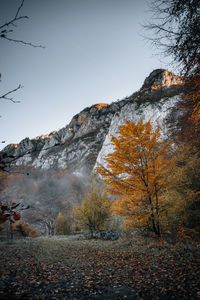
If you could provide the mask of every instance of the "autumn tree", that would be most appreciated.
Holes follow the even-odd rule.
[[[20,202],[18,203],[13,202],[9,204],[7,203],[2,203],[0,200],[0,224],[2,224],[8,222],[10,227],[10,236],[12,240],[13,238],[13,224],[21,219],[21,212],[29,208],[29,206],[25,206],[21,203]]]
[[[170,137],[174,140],[177,145],[181,145],[184,143],[186,147],[191,146],[191,150],[195,147],[197,152],[199,152],[200,140],[200,64],[197,68],[195,75],[192,75],[187,78],[183,93],[180,99],[171,110],[171,112],[167,118],[167,125],[169,129],[169,133]]]
[[[0,224],[4,224],[5,223],[9,224],[10,230],[10,235],[12,239],[13,237],[13,224],[21,219],[23,212],[29,208],[30,208],[30,206],[24,203],[24,193],[23,189],[24,187],[21,181],[22,177],[22,175],[17,173],[18,174],[11,174],[6,172],[0,171]]]
[[[30,205],[30,209],[22,212],[22,219],[30,224],[30,226],[37,227],[39,233],[54,234],[56,224],[55,222],[59,212],[62,212],[63,218],[68,220],[70,227],[73,221],[72,214],[73,207],[81,202],[82,196],[88,188],[85,184],[88,177],[86,176],[82,177],[73,175],[65,170],[47,170],[39,170],[31,168],[24,168],[17,166],[16,168],[12,168],[12,173],[0,172],[0,203],[9,204],[21,202],[25,205]],[[27,176],[27,171],[30,176]]]
[[[29,225],[30,224],[26,222],[22,222],[18,221],[20,222],[15,223],[13,227],[13,231],[14,231],[24,237],[30,237],[34,238],[39,236],[35,228],[34,228]]]
[[[86,197],[83,198],[81,205],[78,205],[74,210],[74,217],[75,219],[83,230],[88,230],[90,233],[92,238],[94,233],[104,229],[111,215],[110,208],[110,202],[106,193],[101,190],[97,185],[98,184],[93,183]]]
[[[177,155],[176,167],[171,174],[172,179],[166,190],[164,194],[166,201],[170,201],[174,205],[169,207],[167,213],[168,215],[169,225],[172,229],[172,234],[175,229],[179,232],[187,232],[187,235],[194,235],[199,236],[200,230],[200,159],[199,154],[194,151],[192,152],[190,147],[183,146],[178,148]]]
[[[97,171],[105,181],[106,189],[110,194],[121,196],[121,199],[115,201],[115,212],[120,215],[126,217],[126,222],[129,226],[138,227],[139,224],[144,227],[149,220],[151,228],[158,238],[161,234],[160,221],[162,210],[161,197],[167,182],[166,171],[173,165],[174,161],[170,154],[170,142],[165,142],[160,139],[160,128],[153,130],[151,122],[144,123],[141,120],[138,124],[126,121],[125,125],[119,126],[117,137],[111,135],[111,141],[114,147],[114,151],[106,156],[105,161],[107,165],[105,166],[98,164]]]
[[[70,234],[71,230],[71,224],[70,219],[65,216],[60,212],[59,213],[55,220],[55,234],[58,235],[65,235]]]
[[[66,217],[71,224],[72,220],[72,212],[74,205],[78,204],[80,200],[81,193],[83,192],[83,183],[80,179],[75,176],[71,176],[71,174],[60,173],[53,170],[49,170],[47,171],[43,171],[37,172],[38,178],[35,178],[33,182],[30,174],[29,178],[25,178],[27,182],[31,181],[35,188],[30,195],[27,195],[26,199],[27,203],[31,203],[34,208],[32,211],[32,216],[30,216],[26,219],[32,224],[37,223],[39,227],[43,230],[49,235],[54,235],[56,228],[56,219],[60,212],[62,212],[64,218]]]
[[[180,127],[182,131],[185,135],[183,136],[185,137],[184,142],[191,145],[195,146],[199,148],[200,144],[200,55],[199,57],[199,64],[195,69],[194,74],[190,75],[187,79],[187,84],[186,89],[184,93],[182,102],[181,102],[183,109],[181,110],[182,114],[179,118],[179,125],[181,120],[182,120],[186,121],[182,123]],[[189,128],[189,133],[187,133],[187,132]],[[200,24],[199,26],[199,31],[200,29]]]

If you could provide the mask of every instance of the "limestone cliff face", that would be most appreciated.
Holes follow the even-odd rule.
[[[74,116],[69,124],[64,128],[58,131],[54,131],[48,135],[44,135],[31,140],[28,138],[23,139],[18,145],[9,145],[3,149],[2,153],[7,153],[7,155],[15,158],[10,160],[17,166],[28,165],[37,168],[49,169],[50,168],[68,168],[74,170],[79,170],[84,167],[91,170],[96,161],[96,158],[101,148],[109,129],[111,121],[114,115],[121,107],[123,102],[117,104],[113,103],[112,105],[98,104],[86,108],[78,114]]]
[[[1,160],[9,161],[18,166],[23,165],[28,165],[37,168],[49,169],[50,168],[68,168],[74,172],[79,171],[83,168],[91,171],[97,161],[103,162],[103,157],[113,149],[109,137],[109,133],[116,134],[118,125],[123,124],[125,119],[136,122],[142,119],[146,121],[151,118],[155,125],[159,124],[163,130],[163,134],[167,134],[167,128],[165,122],[167,115],[170,114],[170,110],[179,99],[182,91],[182,79],[165,70],[159,69],[153,71],[145,80],[141,90],[122,100],[109,105],[100,103],[86,108],[78,114],[74,116],[69,124],[65,127],[57,131],[33,139],[25,138],[18,144],[11,144],[4,148],[0,154]]]
[[[182,78],[171,73],[165,70],[159,69],[153,71],[145,80],[143,85],[139,92],[136,93],[129,97],[126,102],[120,110],[116,113],[112,119],[108,134],[107,135],[100,151],[97,158],[97,162],[105,165],[104,158],[107,154],[112,152],[113,149],[110,138],[110,134],[117,136],[118,126],[124,124],[125,120],[132,121],[137,123],[141,120],[147,122],[150,118],[155,128],[158,126],[161,128],[161,134],[163,138],[167,137],[168,129],[166,124],[166,120],[171,113],[171,110],[176,103],[181,100],[181,93],[183,90],[183,82]]]

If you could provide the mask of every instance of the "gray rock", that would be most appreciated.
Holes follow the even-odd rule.
[[[104,231],[100,231],[96,233],[93,233],[93,237],[98,239],[109,240],[115,240],[119,239],[120,235],[118,232],[111,230],[102,230]]]
[[[139,91],[120,101],[112,102],[111,105],[99,103],[86,108],[78,114],[74,116],[69,124],[58,131],[54,131],[47,135],[40,136],[33,139],[25,138],[18,144],[11,144],[4,148],[0,153],[1,163],[7,163],[20,166],[20,165],[46,169],[53,168],[57,169],[66,168],[74,172],[82,170],[83,168],[91,172],[97,161],[103,164],[103,158],[109,153],[113,151],[110,141],[109,134],[116,134],[119,125],[124,124],[125,120],[133,121],[137,122],[142,119],[146,122],[150,118],[154,121],[155,125],[160,125],[165,135],[168,130],[164,121],[170,113],[170,110],[179,99],[182,91],[182,79],[163,69],[159,69],[153,71],[145,80],[143,86]]]

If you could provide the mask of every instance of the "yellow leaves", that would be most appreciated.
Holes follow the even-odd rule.
[[[113,209],[118,215],[127,217],[126,221],[129,225],[129,219],[135,220],[138,215],[136,224],[146,222],[152,214],[154,219],[158,219],[159,203],[159,197],[167,183],[168,180],[167,175],[168,169],[174,166],[175,159],[170,156],[170,148],[171,142],[163,142],[160,138],[160,127],[153,131],[151,120],[144,124],[142,120],[138,124],[126,121],[124,125],[118,127],[118,137],[111,136],[111,140],[114,146],[114,151],[105,158],[107,164],[106,168],[98,163],[97,167],[97,171],[105,181],[106,189],[110,194],[123,196],[120,200],[116,200]]]
[[[126,121],[126,125],[120,126],[118,132],[119,136],[117,138],[112,135],[111,140],[115,147],[114,152],[108,155],[105,159],[107,163],[107,168],[98,164],[97,171],[108,183],[109,189],[117,190],[120,195],[120,189],[124,194],[125,189],[131,192],[137,192],[138,189],[146,188],[146,183],[148,186],[150,182],[154,182],[156,178],[159,180],[159,176],[164,170],[169,163],[164,157],[169,150],[170,143],[162,143],[159,139],[160,135],[160,131],[159,127],[155,132],[153,132],[150,121],[145,124],[141,121],[137,124]]]
[[[63,216],[62,212],[59,212],[56,219],[55,220],[55,233],[59,235],[63,235],[68,234],[71,232],[70,219],[64,216]]]
[[[81,205],[77,206],[74,210],[74,217],[75,219],[83,229],[88,229],[91,233],[103,229],[105,225],[111,214],[110,210],[111,202],[108,198],[106,194],[101,192],[100,188],[94,185],[94,182],[93,185],[88,194],[82,201]]]
[[[63,216],[62,212],[59,212],[57,217],[56,220],[59,220],[63,218]]]

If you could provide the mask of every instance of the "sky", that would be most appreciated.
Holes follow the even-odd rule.
[[[119,99],[123,99],[139,89],[150,72],[158,68],[166,68],[166,60],[159,56],[143,36],[149,34],[144,31],[142,24],[150,20],[151,14],[148,10],[148,0],[29,0],[25,0],[21,15],[27,15],[30,19],[18,21],[18,27],[14,27],[12,37],[36,44],[42,44],[45,48],[34,48],[0,39],[0,71],[1,75],[0,90],[0,95],[20,85],[24,87],[12,95],[15,100],[21,102],[16,104],[5,100],[0,100],[0,149],[11,143],[19,143],[22,139],[27,137],[31,138],[57,130],[67,125],[75,114],[87,107],[97,103],[110,103]],[[0,25],[11,19],[15,14],[21,0],[0,0]],[[1,141],[6,141],[3,145]]]

